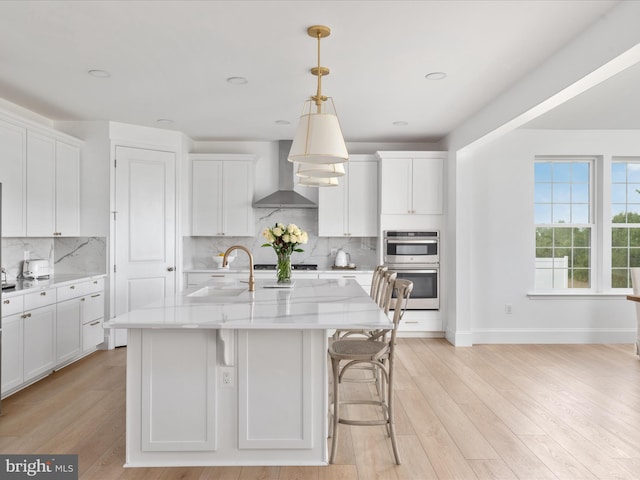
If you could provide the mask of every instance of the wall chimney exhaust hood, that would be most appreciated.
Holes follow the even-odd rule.
[[[294,184],[293,163],[288,161],[288,157],[291,147],[292,141],[282,140],[279,144],[278,167],[279,189],[275,192],[253,203],[253,207],[258,208],[317,208],[317,205],[312,201],[301,195],[293,190]]]

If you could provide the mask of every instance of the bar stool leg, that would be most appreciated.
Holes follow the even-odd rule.
[[[389,359],[389,377],[387,383],[388,390],[387,391],[388,420],[388,429],[391,440],[394,457],[397,465],[401,465],[401,462],[396,440],[395,427],[394,407],[393,390],[393,359]]]
[[[339,408],[339,365],[340,361],[332,358],[333,384],[333,401],[332,442],[329,463],[334,464],[337,449],[338,435],[338,427],[340,415]]]

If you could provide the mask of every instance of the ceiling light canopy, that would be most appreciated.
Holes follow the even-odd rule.
[[[307,34],[318,39],[318,66],[311,69],[311,73],[317,77],[317,93],[305,102],[299,125],[293,140],[292,146],[288,157],[289,161],[304,164],[336,164],[348,161],[348,154],[332,98],[323,95],[321,90],[322,78],[330,73],[329,68],[320,66],[320,40],[330,35],[329,27],[318,25],[307,28]],[[328,182],[319,181],[312,186],[320,186]],[[298,183],[310,186],[308,179],[304,184],[302,180]],[[301,178],[310,179],[306,176]]]

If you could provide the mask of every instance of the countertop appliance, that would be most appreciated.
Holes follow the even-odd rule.
[[[341,249],[339,249],[336,254],[335,261],[334,263],[336,267],[346,267],[349,265],[350,261],[350,257],[348,253]]]
[[[49,278],[50,274],[50,269],[48,260],[40,259],[33,259],[31,260],[26,260],[24,261],[22,274],[23,278],[32,279]]]
[[[438,310],[440,306],[440,287],[439,276],[440,272],[439,255],[439,231],[385,231],[383,239],[383,255],[384,263],[389,269],[397,272],[397,278],[409,280],[414,284],[413,290],[407,304],[407,309],[420,310]],[[395,302],[391,302],[393,308]]]

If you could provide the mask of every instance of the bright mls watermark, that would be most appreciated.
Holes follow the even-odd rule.
[[[78,455],[0,455],[0,479],[5,480],[21,480],[25,479],[48,480],[78,480]]]

